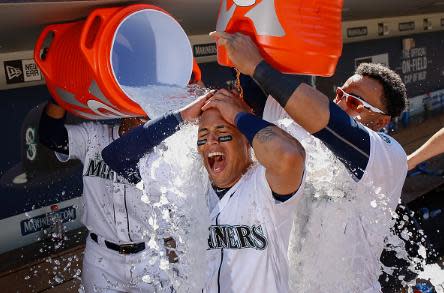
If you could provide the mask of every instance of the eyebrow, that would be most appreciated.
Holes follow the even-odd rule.
[[[206,131],[208,132],[209,131],[208,128],[202,128],[197,131],[200,133]],[[218,129],[225,129],[225,125],[219,125],[214,128]]]

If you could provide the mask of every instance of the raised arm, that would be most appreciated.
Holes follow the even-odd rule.
[[[217,40],[220,45],[224,45],[232,61],[241,72],[252,77],[262,88],[266,93],[271,95],[285,110],[293,120],[309,132],[323,141],[330,149],[344,164],[357,179],[361,179],[367,166],[370,154],[370,138],[367,130],[348,115],[321,92],[299,80],[296,76],[284,74],[275,69],[264,61],[253,41],[247,36],[239,33],[233,34],[215,32],[210,35]]]
[[[206,104],[202,109],[204,111],[210,108],[217,108],[227,122],[237,127],[240,131],[248,140],[252,146],[257,160],[266,168],[266,176],[269,186],[276,195],[286,196],[295,192],[300,185],[304,171],[305,157],[305,151],[301,144],[294,138],[278,127],[250,113],[246,112],[246,108],[242,103],[240,99],[226,90],[219,90]]]
[[[444,152],[444,127],[436,133],[420,147],[418,149],[408,156],[408,169],[410,170],[420,163],[440,154]]]
[[[213,92],[199,98],[195,101],[178,112],[169,113],[159,118],[152,120],[141,126],[135,128],[129,131],[124,135],[110,144],[102,150],[102,157],[108,166],[118,174],[122,176],[131,182],[136,183],[140,180],[138,165],[139,160],[146,154],[150,152],[167,138],[174,134],[179,128],[181,121],[192,121],[198,117],[201,112],[201,108],[208,98],[212,96]]]

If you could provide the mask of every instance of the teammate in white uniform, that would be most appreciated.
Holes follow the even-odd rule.
[[[265,62],[250,37],[240,34],[212,33],[220,44],[225,46],[231,60],[241,72],[254,78],[264,91],[275,99],[273,107],[268,100],[264,116],[270,114],[269,110],[274,108],[274,113],[280,113],[275,107],[280,105],[293,120],[322,141],[349,170],[356,184],[352,194],[343,200],[335,203],[325,202],[315,202],[300,248],[306,258],[299,260],[300,272],[297,288],[305,292],[380,292],[378,280],[380,269],[379,258],[384,246],[384,238],[388,233],[392,223],[391,217],[399,200],[407,169],[406,155],[401,146],[392,138],[382,133],[378,132],[389,123],[390,119],[399,115],[405,107],[406,89],[398,75],[392,71],[380,65],[370,64],[361,64],[354,75],[347,80],[342,87],[337,89],[335,103],[331,102],[325,95],[304,83],[299,82],[296,77],[282,74]],[[279,116],[269,117],[272,121]]]
[[[200,119],[198,137],[198,150],[201,155],[213,187],[208,193],[207,198],[210,211],[212,224],[209,229],[208,248],[208,277],[203,292],[232,292],[241,293],[252,292],[283,293],[288,292],[288,265],[287,252],[295,208],[302,194],[305,153],[299,142],[279,128],[249,113],[246,107],[239,98],[226,90],[221,90],[215,94],[207,96],[208,101],[202,109],[205,110]],[[103,151],[104,158],[112,168],[123,174],[128,170],[136,167],[136,159],[151,148],[152,140],[162,140],[177,131],[180,121],[174,121],[170,118],[172,114],[168,114],[142,127],[138,127],[113,143]],[[199,99],[195,104],[200,107],[192,107],[195,118],[203,105]],[[252,162],[249,143],[251,144],[258,162]],[[183,110],[181,116],[186,120]],[[150,128],[157,130],[150,133]],[[127,159],[134,163],[127,164]]]
[[[135,182],[131,183],[111,170],[102,159],[101,152],[103,148],[119,137],[121,133],[146,121],[143,119],[133,118],[121,120],[122,124],[110,125],[93,122],[89,122],[78,125],[64,125],[65,110],[50,101],[42,116],[39,129],[40,140],[47,146],[57,152],[57,157],[62,161],[77,159],[83,163],[83,196],[84,212],[82,216],[82,222],[89,230],[83,262],[82,283],[86,292],[154,292],[153,285],[142,281],[143,276],[151,273],[148,266],[148,252],[145,245],[147,232],[149,228],[148,219],[151,214],[150,206],[139,204],[143,192],[136,187]]]

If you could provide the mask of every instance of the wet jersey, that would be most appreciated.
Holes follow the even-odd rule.
[[[341,150],[347,148],[348,152],[356,152],[342,158],[341,162],[357,160],[344,166],[362,166],[361,172],[355,173],[351,169],[349,178],[338,178],[338,181],[351,188],[343,199],[329,200],[317,198],[312,194],[305,194],[303,203],[298,205],[296,213],[300,214],[304,213],[309,216],[296,220],[305,223],[295,237],[297,242],[295,254],[297,273],[294,278],[295,288],[298,292],[329,292],[333,289],[337,292],[381,292],[378,280],[381,271],[380,256],[384,246],[384,240],[393,224],[392,216],[399,201],[407,170],[407,159],[403,148],[390,136],[370,129],[354,121],[339,121],[329,122],[331,135],[318,136],[336,156],[341,156]],[[281,117],[289,117],[274,99],[268,98],[263,117],[273,122]],[[368,151],[358,145],[364,141],[369,143]],[[331,115],[330,120],[338,120],[341,114],[337,110],[337,115]],[[317,183],[308,181],[307,186]]]
[[[203,292],[209,293],[218,292],[245,293],[250,292],[284,293],[289,291],[288,282],[288,264],[287,255],[290,233],[293,221],[295,208],[302,194],[303,186],[303,180],[300,188],[291,198],[284,202],[277,201],[273,196],[265,176],[265,168],[259,164],[255,164],[248,171],[220,200],[212,188],[208,193],[208,203],[210,210],[211,225],[209,231],[207,258],[209,267],[206,284]]]
[[[59,160],[64,161],[71,159],[79,159],[83,165],[83,195],[84,213],[82,217],[82,221],[89,231],[101,236],[106,240],[116,243],[144,242],[143,236],[149,227],[148,219],[151,214],[149,205],[141,204],[142,191],[138,189],[136,185],[130,184],[107,166],[103,160],[101,154],[102,149],[119,137],[118,133],[119,125],[112,126],[94,122],[89,122],[78,125],[65,125],[68,132],[69,150],[69,156],[57,153]]]

